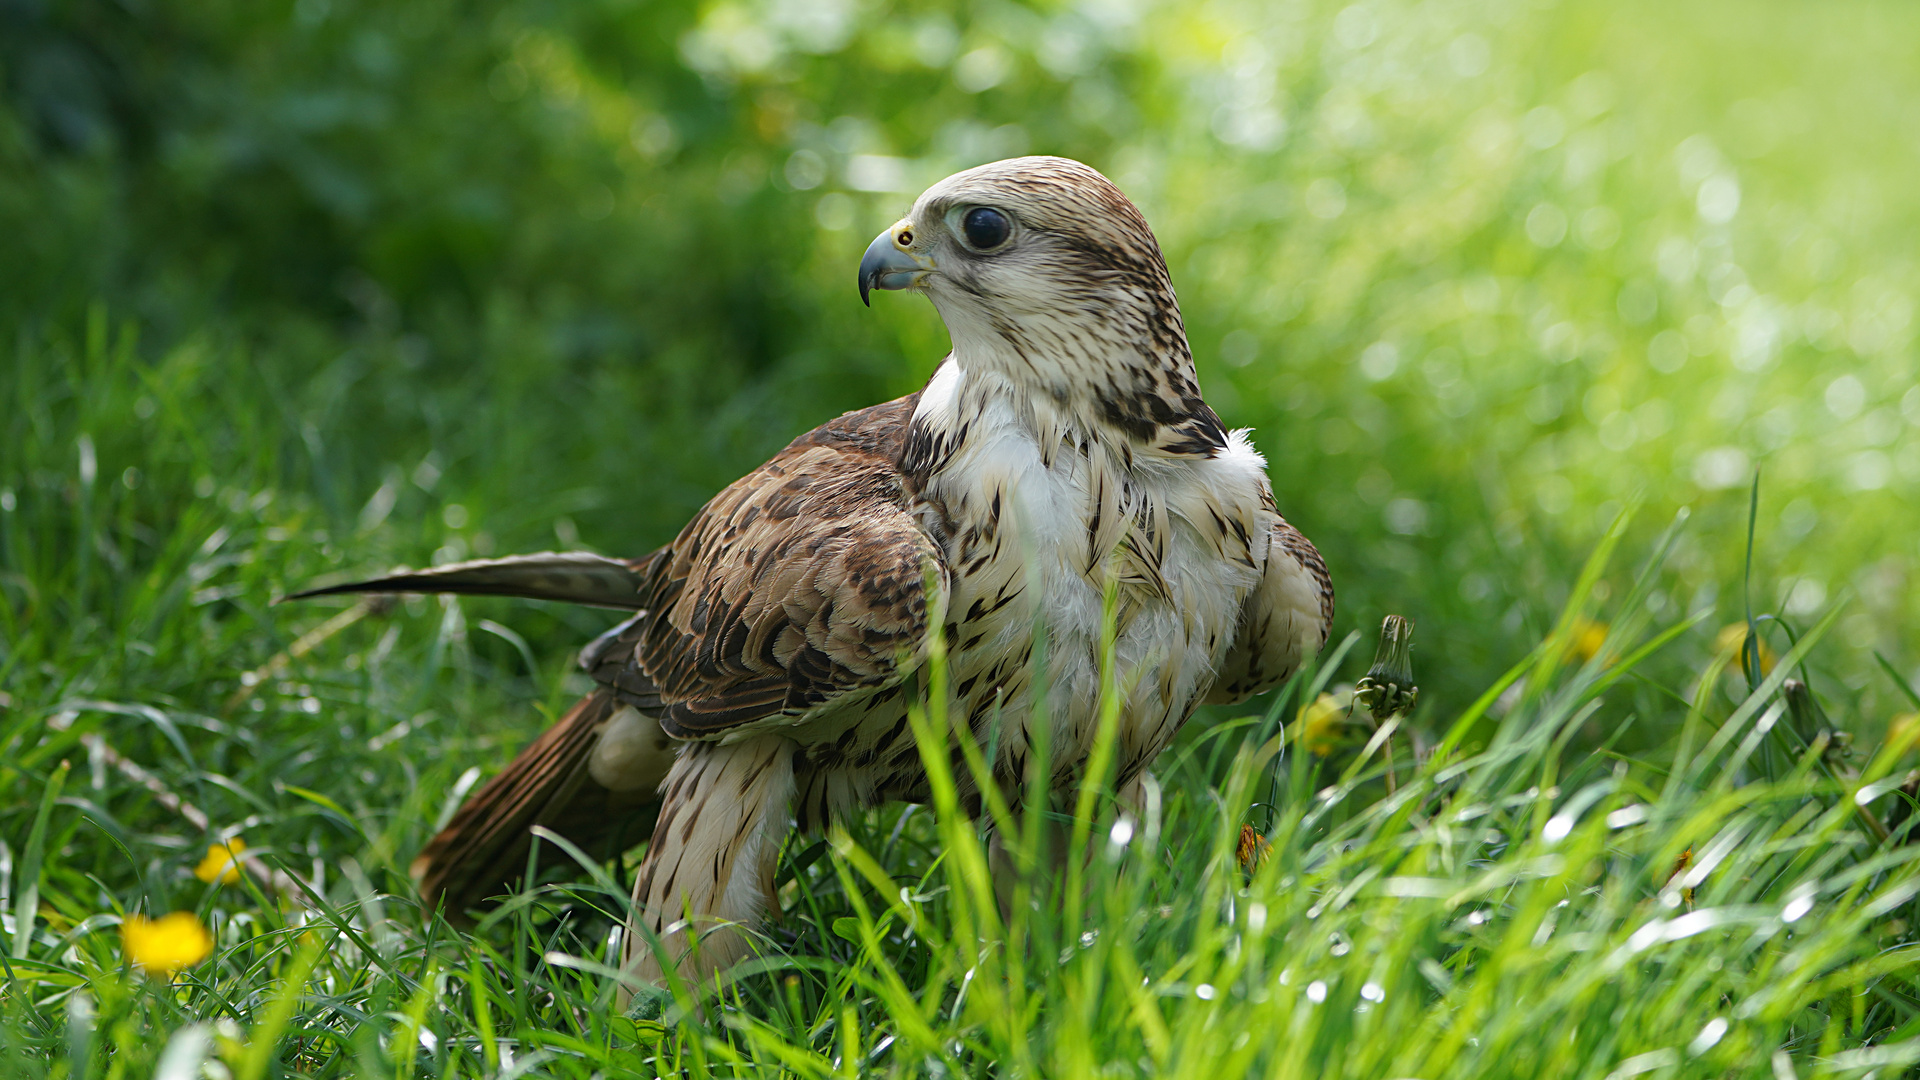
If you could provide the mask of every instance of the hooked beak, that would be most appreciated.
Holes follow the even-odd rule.
[[[932,271],[931,261],[910,254],[900,240],[912,243],[911,225],[903,220],[876,237],[866,250],[859,266],[858,281],[863,303],[870,306],[869,291],[873,289],[894,290],[906,289],[915,283],[920,275]]]

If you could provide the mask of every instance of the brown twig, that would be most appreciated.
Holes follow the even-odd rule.
[[[195,805],[175,793],[163,780],[119,752],[98,732],[82,732],[78,740],[91,754],[96,755],[109,766],[146,790],[165,808],[181,817],[203,834],[213,833],[209,816]],[[282,872],[273,871],[243,853],[236,853],[235,862],[257,880],[262,887],[302,907],[306,906],[290,878]],[[63,711],[49,719],[49,726],[58,732],[71,729],[75,714]]]
[[[295,660],[300,659],[331,638],[368,615],[382,615],[392,610],[395,600],[391,594],[376,594],[364,598],[296,639],[294,643],[259,667],[242,675],[240,687],[229,697],[222,710],[223,715],[230,715],[270,679],[283,674]]]

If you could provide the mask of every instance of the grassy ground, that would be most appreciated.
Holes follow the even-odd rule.
[[[1210,4],[945,16],[902,6],[839,26],[741,17],[741,7],[308,3],[268,15],[157,5],[0,13],[0,233],[15,238],[0,270],[0,949],[0,1071],[28,1076],[777,1074],[1542,1076],[1898,1076],[1920,1058],[1913,847],[1889,840],[1916,673],[1914,306],[1914,15],[1907,7]],[[1366,728],[1299,716],[1315,685],[1193,724],[1158,766],[1158,806],[1124,826],[1093,796],[1088,880],[998,926],[973,826],[949,812],[879,810],[846,836],[791,845],[765,966],[704,1011],[677,999],[615,1017],[602,978],[623,894],[543,847],[546,885],[471,934],[419,912],[403,869],[438,820],[577,692],[569,656],[603,614],[494,601],[408,601],[389,611],[270,605],[286,586],[328,573],[579,543],[634,554],[661,542],[711,491],[826,415],[912,389],[944,347],[932,314],[889,297],[865,313],[848,285],[861,246],[909,197],[855,176],[854,158],[889,159],[911,186],[987,153],[1058,149],[1099,163],[1137,195],[1167,246],[1211,399],[1270,453],[1282,506],[1327,552],[1344,605],[1337,640],[1395,610],[1416,617],[1422,705],[1394,740],[1393,785]],[[189,911],[212,951],[168,981],[128,967],[129,922]],[[1774,663],[1744,672],[1724,632],[1752,610]],[[243,839],[247,873],[195,875],[214,842]],[[1317,676],[1337,692],[1364,669],[1364,640]],[[1826,716],[1786,714],[1778,690],[1803,678]],[[1273,845],[1250,874],[1235,855],[1244,824]]]

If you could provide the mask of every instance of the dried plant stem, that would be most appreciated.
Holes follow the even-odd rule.
[[[98,732],[84,732],[78,738],[83,747],[110,767],[149,792],[159,804],[182,818],[202,834],[211,834],[213,830],[208,814],[172,790],[164,781],[118,751]],[[259,861],[241,854],[235,861],[266,890],[302,907],[301,892],[285,872],[271,870]],[[49,719],[49,727],[60,732],[70,729],[74,718],[72,713],[62,712]]]
[[[259,667],[242,675],[240,687],[231,695],[223,707],[223,715],[230,715],[269,680],[284,673],[294,660],[302,658],[329,639],[370,614],[383,614],[392,609],[394,597],[384,594],[376,594],[364,598],[301,636],[290,646]]]

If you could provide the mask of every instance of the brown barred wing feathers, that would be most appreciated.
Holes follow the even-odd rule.
[[[681,739],[729,739],[762,729],[803,727],[810,717],[846,697],[897,682],[921,651],[928,627],[928,573],[944,589],[946,574],[939,547],[910,514],[908,485],[897,464],[913,397],[849,414],[801,437],[774,459],[718,494],[654,563],[646,590],[655,612],[621,638],[595,666],[595,677],[636,706],[656,716],[669,734]]]

